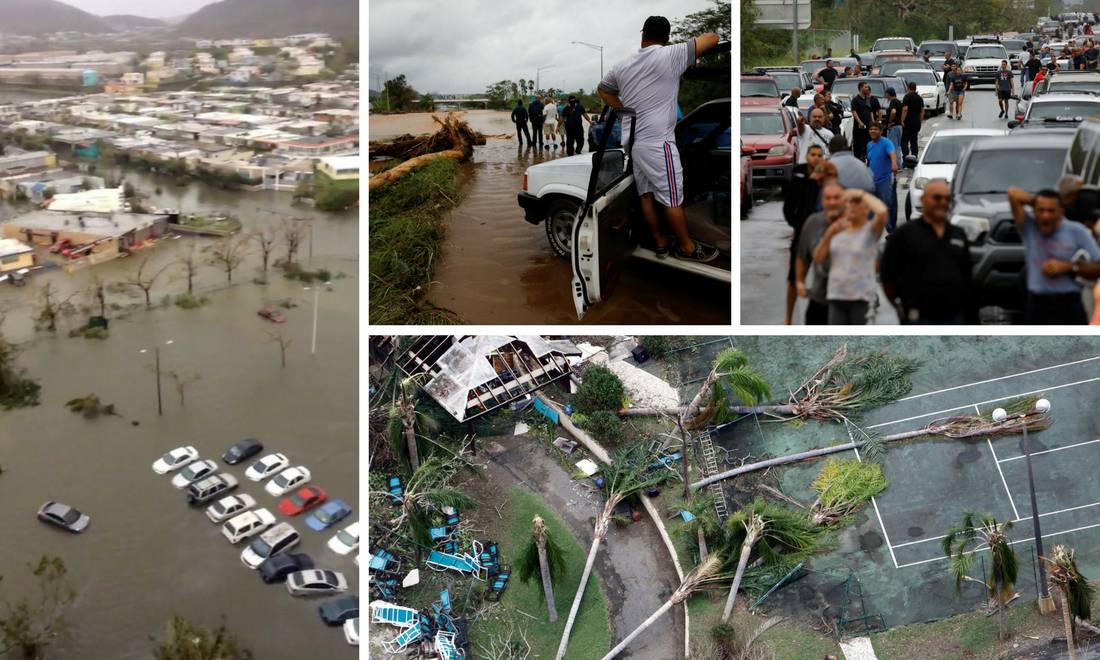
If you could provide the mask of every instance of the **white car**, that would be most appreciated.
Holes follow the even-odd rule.
[[[265,507],[242,513],[225,522],[222,528],[222,533],[232,545],[244,540],[261,533],[274,525],[276,521],[275,517]]]
[[[921,97],[924,103],[925,112],[930,115],[940,114],[946,110],[946,94],[944,86],[935,73],[925,69],[905,69],[897,71],[896,75],[902,79],[906,84],[915,83],[917,87],[916,91]]]
[[[355,522],[342,529],[327,542],[328,547],[336,553],[340,555],[346,555],[357,549],[359,545],[359,522]]]
[[[359,618],[355,617],[345,621],[343,628],[346,639],[349,645],[355,646],[359,646]]]
[[[184,489],[190,484],[204,477],[213,473],[218,469],[218,464],[211,460],[199,460],[189,464],[171,479],[171,485],[177,489]]]
[[[289,462],[286,456],[280,453],[273,453],[264,456],[252,464],[246,471],[245,476],[250,480],[256,482],[262,481],[275,474],[287,466]]]
[[[252,508],[256,505],[256,500],[251,496],[247,494],[240,494],[224,497],[208,507],[205,511],[208,518],[215,523],[220,523],[237,514]]]
[[[922,210],[921,198],[924,186],[930,181],[936,179],[945,179],[950,183],[957,165],[968,147],[976,140],[987,137],[1002,136],[1007,134],[1007,130],[999,129],[962,128],[937,130],[920,151],[920,156],[910,178],[908,193],[905,205],[905,218],[915,219],[921,216]]]
[[[287,576],[286,585],[288,592],[293,596],[329,595],[346,591],[348,587],[347,579],[342,573],[330,570],[316,569],[307,570],[291,573]]]
[[[166,474],[181,468],[198,459],[198,451],[192,446],[185,446],[176,448],[166,453],[156,460],[152,465],[153,471],[158,474]]]
[[[297,467],[287,468],[281,472],[265,485],[265,491],[271,495],[277,497],[285,494],[293,489],[310,481],[311,477],[310,471],[303,466],[295,466]]]
[[[261,534],[259,538],[253,540],[242,552],[240,557],[243,564],[250,569],[256,570],[263,561],[271,557],[284,553],[299,543],[301,539],[300,535],[293,526],[284,522],[278,524]]]

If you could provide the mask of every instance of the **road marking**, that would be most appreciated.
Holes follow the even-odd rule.
[[[1100,356],[1092,357],[1056,365],[1031,370],[1008,375],[965,384],[924,393],[905,397],[897,400],[902,401],[911,400],[956,390],[1008,379],[1075,365],[1093,361],[1100,360]]]
[[[1054,448],[1031,453],[1032,456],[1037,456],[1063,450],[1092,444],[1100,442],[1100,439],[1093,440],[1077,443],[1061,447]],[[1025,455],[1022,455],[999,460],[1001,463],[1019,460],[1027,457]]]

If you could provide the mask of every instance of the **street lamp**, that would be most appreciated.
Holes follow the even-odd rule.
[[[535,91],[541,88],[539,82],[540,78],[540,74],[542,70],[546,70],[550,68],[554,68],[552,64],[548,66],[540,67],[536,69],[536,82]]]
[[[1023,424],[1023,449],[1027,467],[1031,512],[1036,552],[1039,558],[1038,565],[1040,593],[1038,604],[1041,613],[1048,614],[1054,612],[1054,604],[1046,580],[1046,571],[1044,563],[1044,551],[1033,476],[1027,420]],[[1047,413],[1052,406],[1046,398],[1040,398],[1035,403],[1033,410],[1021,413],[1016,417],[1023,419],[1030,415]],[[996,408],[992,414],[992,419],[998,423],[1007,420],[1009,416],[1003,408]]]
[[[317,330],[318,320],[318,301],[320,286],[314,287],[302,287],[306,291],[313,290],[313,304],[312,327],[311,350],[311,355],[315,355],[316,351]]]
[[[603,54],[604,46],[581,41],[573,41],[570,43],[582,45],[591,48],[600,52],[600,66],[601,68],[600,77],[601,82],[603,78]]]
[[[155,356],[155,370],[158,412],[158,416],[163,414],[161,381],[160,362],[160,347],[158,346],[153,349]],[[169,339],[165,343],[166,346],[174,343],[174,340]],[[139,353],[144,354],[148,352],[148,349],[142,348]]]

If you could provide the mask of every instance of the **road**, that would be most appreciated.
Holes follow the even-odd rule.
[[[755,195],[756,205],[747,219],[741,221],[741,323],[748,325],[778,325],[784,322],[787,271],[792,230],[782,218],[782,197],[779,189],[761,189]],[[938,130],[950,128],[1005,128],[1010,118],[998,119],[999,112],[992,85],[980,85],[967,92],[962,121],[957,121],[942,115],[928,119],[923,124],[919,139],[921,149],[930,136]],[[873,323],[881,325],[898,324],[897,316],[880,291],[879,303]],[[898,193],[899,223],[903,220],[909,177],[908,169],[899,174]],[[794,323],[802,324],[805,313],[805,301],[799,300],[794,311]],[[1015,111],[1015,102],[1010,102],[1010,112]]]

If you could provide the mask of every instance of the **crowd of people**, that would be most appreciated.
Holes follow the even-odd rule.
[[[511,120],[516,126],[518,142],[521,148],[526,137],[528,146],[540,149],[556,149],[560,146],[566,150],[568,155],[581,152],[584,144],[584,135],[583,122],[593,123],[584,107],[575,96],[571,95],[567,99],[556,101],[548,96],[541,98],[535,97],[526,107],[522,99],[517,99],[516,104],[511,114]]]

